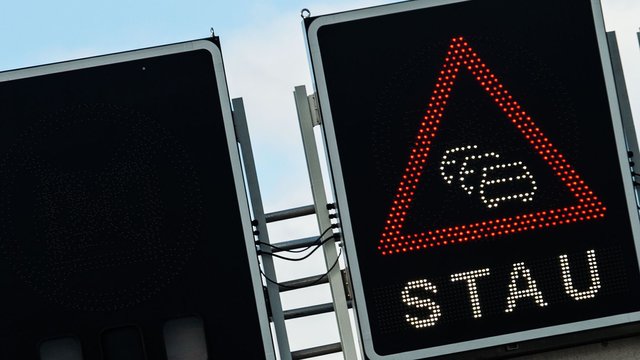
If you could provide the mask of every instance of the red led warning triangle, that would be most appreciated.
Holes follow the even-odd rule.
[[[385,255],[426,249],[432,247],[460,243],[583,221],[604,217],[606,209],[565,158],[554,146],[537,125],[462,37],[452,39],[430,101],[426,115],[421,123],[404,172],[392,204],[377,248]],[[571,206],[529,213],[437,229],[427,229],[418,233],[405,233],[402,228],[406,218],[410,212],[412,201],[422,173],[426,166],[431,144],[437,134],[453,86],[460,70],[468,70],[496,104],[530,144],[532,148],[548,165],[575,198],[576,202]]]

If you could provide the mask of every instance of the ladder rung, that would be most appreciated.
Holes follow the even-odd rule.
[[[325,284],[328,283],[328,278],[325,273],[324,275],[318,275],[297,279],[283,282],[279,284],[279,290],[282,292],[313,286],[321,284]]]
[[[286,320],[291,319],[309,316],[330,312],[334,310],[333,303],[327,303],[315,305],[299,308],[287,310],[284,311],[284,317]]]
[[[336,353],[342,351],[342,347],[340,343],[336,343],[332,344],[329,344],[311,348],[295,351],[291,353],[293,360],[304,359],[329,354]]]
[[[303,278],[296,279],[287,281],[280,283],[279,290],[282,292],[299,289],[307,287],[319,285],[328,283],[328,278],[325,273],[324,275],[315,275]],[[346,269],[340,269],[343,280],[343,282],[346,286],[347,280]],[[347,299],[350,300],[349,292],[348,289],[344,289],[347,293]]]
[[[311,237],[299,239],[280,242],[272,245],[278,248],[271,248],[271,253],[275,253],[283,251],[302,248],[317,245],[318,236]],[[261,255],[265,253],[265,251],[258,250],[258,253]],[[266,248],[270,248],[269,246],[261,245]]]
[[[267,223],[299,217],[314,214],[315,212],[315,206],[313,205],[304,206],[275,212],[265,214],[265,220]]]
[[[303,317],[321,314],[330,312],[334,310],[333,303],[324,303],[326,304],[321,304],[305,307],[287,310],[283,312],[285,320]],[[352,308],[352,301],[347,301],[348,308]]]

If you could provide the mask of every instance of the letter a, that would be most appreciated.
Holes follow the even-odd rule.
[[[532,297],[538,306],[543,307],[548,305],[544,300],[542,296],[542,292],[538,289],[535,281],[532,277],[529,269],[525,267],[524,262],[513,264],[513,269],[510,274],[511,281],[508,288],[509,290],[509,295],[507,298],[507,307],[504,312],[512,312],[516,305],[517,300],[524,298]],[[518,289],[517,283],[520,278],[525,280],[528,285],[526,289]]]

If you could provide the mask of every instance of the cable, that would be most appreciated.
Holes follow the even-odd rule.
[[[278,282],[270,278],[260,269],[260,272],[268,282],[270,282],[278,286],[293,290],[311,286],[315,285],[320,282],[323,278],[327,277],[330,272],[334,269],[339,262],[339,259],[342,253],[342,246],[337,255],[336,259],[332,265],[325,274],[320,275],[314,280],[310,283],[306,284],[303,286],[289,286]]]
[[[314,249],[305,255],[299,258],[291,258],[277,254],[273,253],[263,253],[263,255],[268,255],[285,260],[290,261],[299,261],[307,259],[309,257],[317,250],[328,241],[339,236],[338,234],[332,234],[332,235],[323,240],[318,243]]]
[[[337,224],[332,224],[331,226],[323,231],[312,244],[302,249],[297,249],[293,250],[280,247],[267,243],[259,241],[256,242],[257,244],[264,245],[277,250],[293,253],[299,253],[307,250],[314,246],[316,247],[307,254],[299,258],[291,258],[273,253],[262,253],[262,255],[268,255],[288,261],[301,261],[306,259],[310,256],[323,245],[330,240],[335,238],[339,238],[340,234],[336,233],[324,239],[321,239],[331,230],[338,227]],[[304,287],[316,285],[332,271],[339,262],[339,258],[342,253],[342,249],[340,246],[340,250],[335,261],[331,266],[326,273],[319,276],[310,283],[298,287],[285,285],[270,278],[260,268],[260,272],[268,282],[290,289],[296,289]]]
[[[324,235],[329,231],[335,227],[333,225],[323,231],[312,244],[304,248],[300,249],[287,249],[268,243],[260,241],[255,242],[258,244],[263,245],[264,245],[277,250],[282,251],[293,253],[298,253],[303,252],[309,249],[313,246],[317,246],[322,245],[322,241],[321,240]],[[277,257],[279,257],[271,253],[264,253],[267,254],[273,255]],[[336,235],[334,233],[334,235],[332,237]]]

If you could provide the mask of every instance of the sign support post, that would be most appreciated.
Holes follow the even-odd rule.
[[[312,125],[311,111],[305,86],[297,86],[294,91],[294,95],[309,174],[318,223],[321,231],[333,226],[330,219],[327,207],[328,203],[323,182],[317,148]],[[328,276],[343,352],[345,359],[356,359],[356,349],[349,316],[343,280],[340,267],[336,265],[340,259],[336,249],[335,239],[331,239],[323,245],[323,251],[325,262],[328,272]]]

